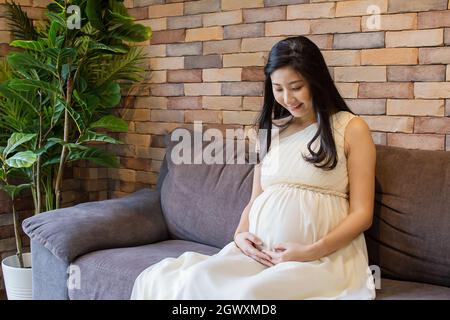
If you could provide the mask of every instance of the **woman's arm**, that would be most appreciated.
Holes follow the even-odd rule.
[[[256,164],[254,167],[253,183],[252,190],[251,198],[250,200],[244,209],[241,215],[240,221],[234,235],[234,237],[239,233],[243,232],[247,232],[249,229],[249,218],[248,216],[252,205],[254,200],[263,192],[260,182],[261,170],[261,164]]]
[[[355,117],[348,124],[345,131],[345,146],[347,157],[347,164],[349,179],[349,200],[350,206],[348,216],[334,229],[313,245],[317,259],[328,255],[350,243],[355,238],[369,228],[372,224],[375,188],[375,175],[376,149],[374,145],[369,127],[362,119]]]
[[[263,192],[260,182],[261,171],[260,164],[254,166],[254,172],[252,193],[250,201],[244,209],[242,213],[240,221],[234,235],[234,241],[237,247],[246,255],[250,257],[264,265],[269,267],[273,265],[271,261],[269,256],[261,251],[262,241],[255,235],[249,232],[249,213],[254,200]]]

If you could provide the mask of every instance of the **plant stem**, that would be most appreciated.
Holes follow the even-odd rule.
[[[15,210],[14,199],[12,199],[12,206],[13,218],[14,228],[16,243],[17,252],[16,254],[18,258],[20,268],[24,268],[23,258],[22,253],[23,248],[22,246],[22,242],[19,230],[19,226],[18,215]]]
[[[36,182],[37,204],[36,203],[35,214],[42,212],[41,211],[41,204],[42,200],[41,189],[41,155],[39,155],[37,159],[37,163]],[[42,118],[42,111],[41,113],[42,105],[42,94],[39,90],[38,94],[39,94],[40,103],[39,108],[40,108],[39,119],[39,126],[38,145],[38,149],[40,149],[42,144],[42,125],[43,127]]]
[[[73,87],[73,79],[69,76],[67,82],[66,105],[64,119],[64,133],[63,131],[64,139],[64,144],[61,153],[60,161],[57,175],[55,188],[56,200],[56,209],[60,208],[61,196],[61,187],[64,168],[65,159],[67,150],[66,145],[68,143],[69,127],[69,118],[68,109],[70,106]],[[70,71],[70,65],[69,68]]]

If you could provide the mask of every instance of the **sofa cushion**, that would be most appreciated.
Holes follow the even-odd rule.
[[[74,276],[69,291],[69,298],[73,300],[126,300],[130,298],[134,282],[137,277],[143,270],[166,257],[177,257],[186,251],[193,251],[208,255],[212,255],[218,252],[218,249],[204,245],[187,241],[173,240],[170,240],[148,245],[133,247],[112,249],[96,251],[82,256],[74,261],[71,265],[72,270],[71,275],[75,275],[77,271],[81,275],[78,286],[77,280]]]
[[[421,283],[404,281],[400,281],[381,278],[381,286],[380,290],[376,290],[376,300],[450,300],[450,288],[442,286],[438,286]]]
[[[237,164],[236,158],[230,157],[235,164],[214,164],[203,164],[176,163],[172,157],[172,151],[177,152],[176,146],[178,141],[173,142],[166,138],[166,153],[167,173],[162,184],[161,193],[161,205],[169,233],[172,238],[193,241],[221,248],[232,240],[243,210],[250,199],[253,179],[253,164]],[[192,159],[197,156],[193,151]],[[222,159],[226,160],[226,153]],[[203,148],[208,144],[204,143]]]
[[[374,216],[372,227],[365,233],[368,248],[370,263],[380,266],[382,277],[421,282],[446,286],[450,286],[450,170],[450,152],[438,151],[413,150],[382,146],[377,146],[376,183],[376,196]]]

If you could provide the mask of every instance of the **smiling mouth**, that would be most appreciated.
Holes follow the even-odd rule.
[[[301,104],[298,105],[293,107],[288,107],[288,109],[290,109],[294,110],[299,108],[303,105]]]

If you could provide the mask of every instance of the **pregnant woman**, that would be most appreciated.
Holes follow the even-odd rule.
[[[257,126],[268,131],[267,140],[260,143],[265,154],[261,162],[255,165],[251,199],[243,212],[233,240],[213,257],[188,251],[177,258],[167,258],[143,271],[135,281],[131,298],[136,299],[375,299],[375,292],[372,275],[369,269],[366,244],[363,233],[372,224],[375,177],[376,150],[367,124],[351,112],[336,88],[320,51],[315,44],[304,36],[285,38],[272,47],[264,71],[266,76],[263,108]]]

